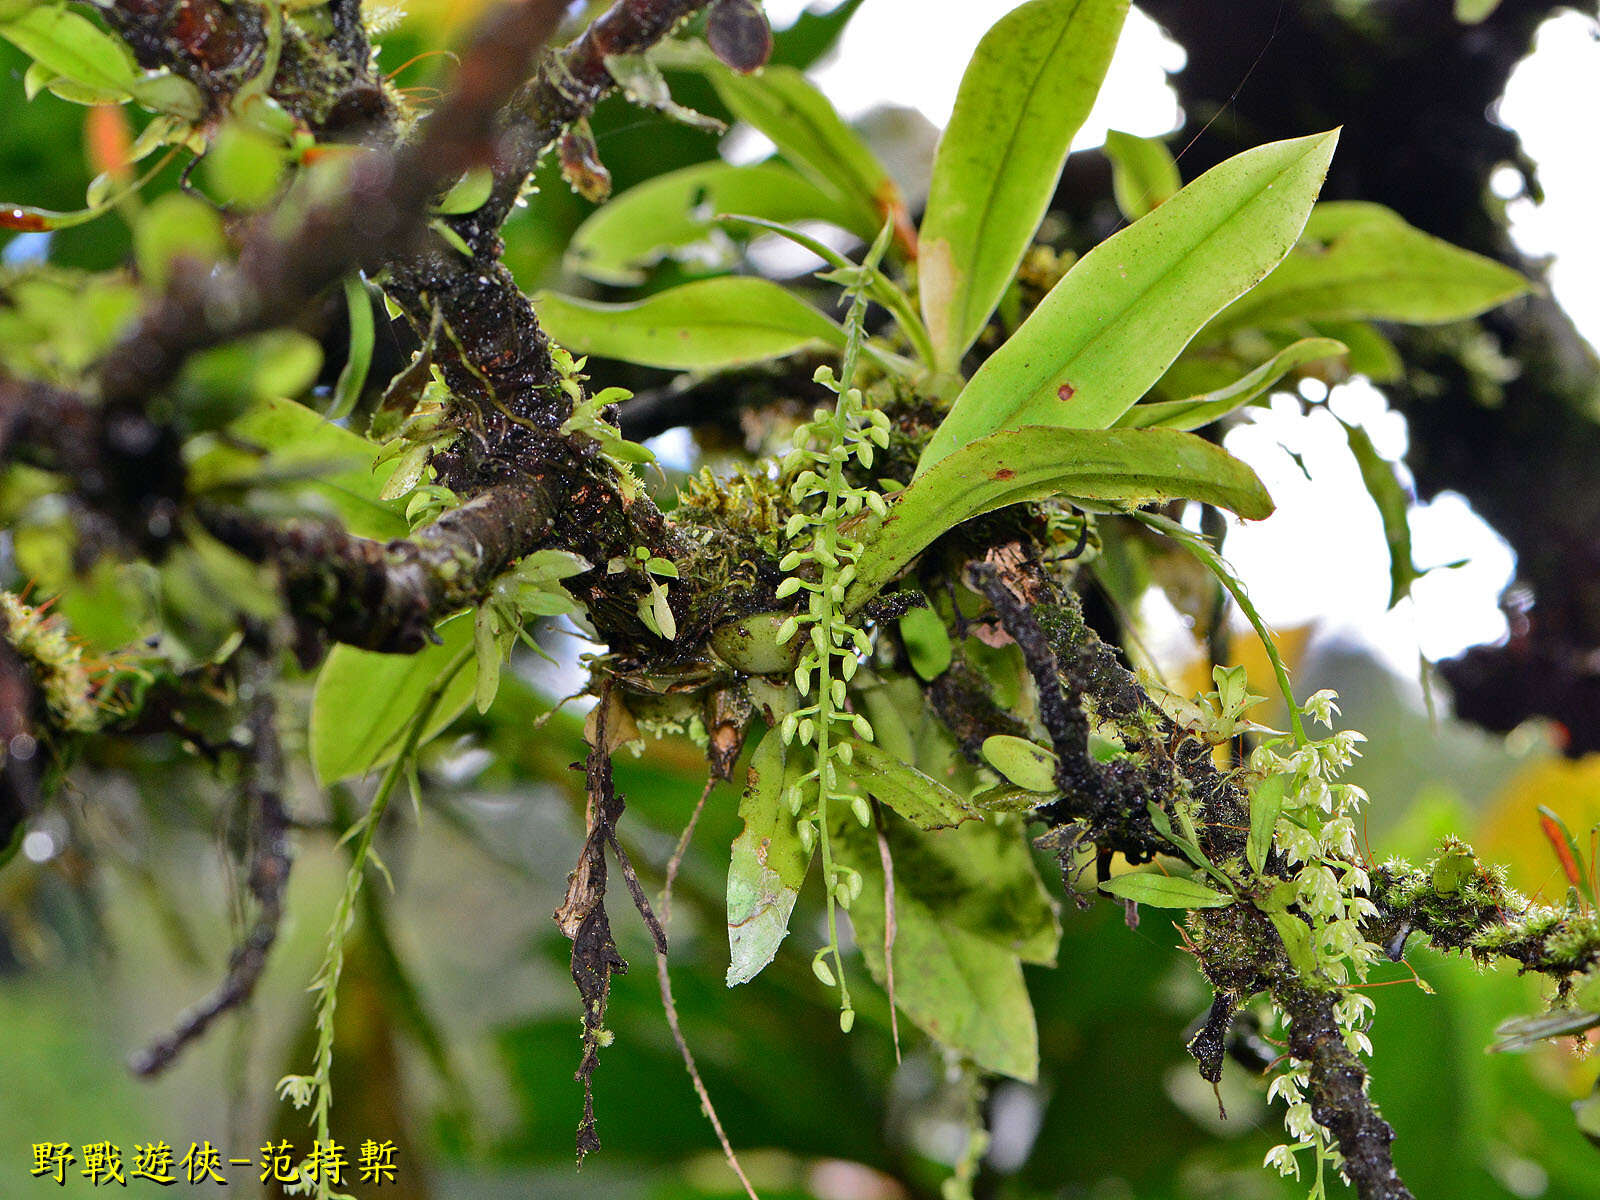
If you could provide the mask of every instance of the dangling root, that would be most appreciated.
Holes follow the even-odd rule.
[[[704,1112],[711,1124],[728,1164],[739,1180],[750,1200],[759,1200],[759,1196],[743,1169],[720,1120],[680,1026],[679,1018],[671,986],[666,953],[663,947],[656,954],[659,988],[668,1026]],[[717,780],[710,777],[668,864],[661,900],[661,919],[663,926],[670,920],[672,891],[679,868],[707,799]]]

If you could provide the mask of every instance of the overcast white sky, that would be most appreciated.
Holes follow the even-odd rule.
[[[1414,598],[1387,614],[1387,557],[1380,526],[1336,422],[1322,411],[1306,421],[1283,401],[1231,435],[1227,445],[1257,468],[1280,507],[1272,519],[1234,530],[1227,549],[1268,621],[1285,626],[1315,620],[1327,632],[1360,638],[1402,673],[1415,673],[1419,651],[1434,660],[1505,632],[1496,599],[1513,572],[1511,551],[1457,496],[1444,496],[1411,514],[1415,559],[1422,567],[1467,560],[1465,567],[1432,573],[1415,585]],[[1594,235],[1594,197],[1600,194],[1600,164],[1583,114],[1600,113],[1600,47],[1592,20],[1569,13],[1551,20],[1541,32],[1534,58],[1518,69],[1501,109],[1501,119],[1518,130],[1539,167],[1547,196],[1545,204],[1513,203],[1514,234],[1528,252],[1555,255],[1552,286],[1591,341],[1600,340],[1600,240]],[[867,0],[849,27],[836,55],[815,72],[816,79],[849,117],[887,101],[913,106],[938,126],[947,121],[962,68],[984,31],[1017,0],[981,0],[937,5],[936,19],[922,0]],[[1075,146],[1096,146],[1110,127],[1156,137],[1176,128],[1180,113],[1163,71],[1181,66],[1184,54],[1136,9],[1127,25],[1100,101]],[[1405,450],[1405,423],[1373,389],[1359,384],[1339,389],[1330,402],[1337,415],[1366,425],[1381,452],[1393,458]],[[786,25],[807,6],[805,0],[766,0],[775,25]],[[1284,447],[1299,453],[1312,477],[1308,482]]]

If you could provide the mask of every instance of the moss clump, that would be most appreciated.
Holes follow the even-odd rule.
[[[95,700],[98,690],[94,673],[84,660],[81,646],[71,639],[60,621],[46,615],[43,609],[31,606],[9,592],[0,592],[0,621],[4,626],[3,635],[27,666],[53,719],[61,729],[71,732],[88,732],[99,728],[103,718]]]
[[[1420,868],[1390,859],[1373,874],[1373,899],[1381,912],[1372,929],[1394,947],[1403,946],[1403,934],[1422,932],[1436,947],[1466,953],[1484,965],[1504,956],[1520,962],[1523,968],[1563,978],[1584,970],[1600,960],[1600,917],[1574,907],[1535,906],[1507,885],[1504,868],[1485,866],[1467,844],[1453,837],[1443,840],[1436,855]]]

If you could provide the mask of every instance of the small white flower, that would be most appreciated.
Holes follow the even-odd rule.
[[[1267,1152],[1263,1166],[1275,1168],[1281,1176],[1286,1178],[1292,1175],[1297,1181],[1300,1176],[1299,1162],[1292,1148],[1286,1144],[1279,1144]]]

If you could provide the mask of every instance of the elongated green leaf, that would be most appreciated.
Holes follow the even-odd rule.
[[[1389,552],[1391,589],[1388,605],[1391,609],[1408,595],[1412,585],[1422,574],[1414,564],[1408,518],[1410,499],[1396,474],[1395,465],[1379,455],[1367,432],[1360,427],[1342,421],[1349,447],[1356,460],[1365,488],[1379,511]]]
[[[780,286],[764,279],[727,277],[690,283],[630,304],[601,304],[544,292],[533,299],[540,320],[555,339],[572,350],[669,369],[713,370],[780,357],[818,343],[843,346],[844,334],[835,323]]]
[[[415,717],[426,694],[457,655],[473,643],[474,623],[471,613],[451,617],[437,628],[441,641],[413,655],[379,654],[344,645],[335,646],[320,670],[313,694],[309,737],[312,762],[318,780],[324,785],[361,775],[392,760],[398,752],[408,725]],[[454,721],[472,700],[476,677],[471,669],[458,671],[441,697],[419,744],[426,742]]]
[[[1330,338],[1307,338],[1297,341],[1231,384],[1204,394],[1180,400],[1136,404],[1118,419],[1117,426],[1128,428],[1162,428],[1186,431],[1202,427],[1268,394],[1286,374],[1305,363],[1346,353],[1347,346]]]
[[[1250,806],[1250,827],[1247,844],[1247,862],[1257,872],[1262,871],[1271,848],[1277,820],[1282,809],[1288,782],[1287,775],[1278,774],[1267,777],[1251,789]]]
[[[1104,429],[1148,391],[1205,322],[1268,274],[1286,255],[1301,232],[1335,146],[1337,132],[1259,146],[1213,168],[1153,212],[1101,244],[1074,265],[1015,334],[987,360],[960,395],[925,450],[918,469],[922,473],[957,448],[997,430],[1032,424]]]
[[[1195,880],[1149,872],[1137,872],[1118,876],[1100,883],[1100,889],[1114,896],[1152,907],[1183,909],[1225,907],[1234,903],[1234,898]]]
[[[959,795],[944,785],[872,743],[857,742],[853,748],[853,758],[846,771],[865,791],[919,828],[927,830],[952,827],[967,820],[980,819],[980,814]]]
[[[1199,335],[1199,342],[1210,342],[1239,329],[1300,320],[1374,319],[1417,324],[1431,324],[1472,317],[1529,290],[1529,281],[1511,268],[1431,236],[1406,224],[1398,215],[1375,204],[1345,203],[1318,206],[1296,251],[1258,287],[1217,316]]]
[[[864,0],[844,0],[826,11],[814,11],[814,6],[808,5],[788,28],[775,33],[771,63],[804,69],[814,64],[834,46],[850,20]]]
[[[773,64],[753,75],[739,75],[719,65],[708,73],[720,97],[734,115],[770,138],[784,158],[825,192],[839,197],[849,210],[851,231],[869,240],[879,231],[886,215],[904,209],[900,193],[881,163],[820,92],[797,69]]]
[[[849,229],[849,211],[837,196],[825,192],[783,164],[772,162],[743,166],[714,162],[693,165],[655,178],[633,188],[598,208],[577,230],[568,248],[569,268],[601,283],[630,286],[645,281],[648,268],[669,256],[709,268],[726,266],[729,258],[713,238],[718,213],[746,213],[777,222],[821,220]]]
[[[886,832],[896,870],[896,894],[917,895],[946,921],[1020,957],[1024,962],[1053,965],[1061,936],[1056,906],[1039,874],[1028,839],[1026,820],[995,814],[985,821],[970,821],[949,829],[921,832],[905,822],[888,821]],[[879,855],[873,836],[856,826],[840,835],[863,843],[861,853],[876,861]]]
[[[739,811],[745,827],[732,846],[727,887],[727,917],[730,957],[726,980],[729,987],[749,981],[771,962],[787,932],[795,903],[813,854],[804,848],[785,798],[788,783],[804,773],[789,761],[780,737],[770,732],[753,755]]]
[[[1305,981],[1315,984],[1323,978],[1309,926],[1299,917],[1286,911],[1274,910],[1267,914],[1279,935],[1289,960]]]
[[[0,36],[10,41],[46,69],[97,94],[100,100],[128,99],[143,76],[127,46],[83,16],[60,5],[38,5],[0,21]]]
[[[1050,201],[1071,142],[1092,107],[1126,16],[1127,0],[1033,0],[1009,12],[984,36],[963,76],[953,114],[938,146],[919,242],[921,303],[941,369],[953,370],[982,329],[1012,279]]]
[[[1488,1048],[1493,1052],[1509,1052],[1529,1049],[1550,1038],[1580,1034],[1600,1026],[1600,1013],[1569,1009],[1559,1009],[1551,1012],[1509,1019],[1501,1023],[1495,1030],[1497,1041]]]
[[[1183,185],[1174,159],[1164,142],[1113,130],[1107,133],[1105,150],[1113,169],[1113,191],[1119,209],[1129,221],[1137,220],[1172,197]]]
[[[353,411],[364,390],[371,365],[374,347],[375,329],[371,298],[365,285],[358,275],[351,275],[344,284],[350,332],[347,359],[337,379],[329,414],[332,419],[343,419]]]
[[[1199,499],[1256,520],[1270,514],[1274,505],[1250,467],[1194,435],[1165,430],[1089,430],[1029,427],[989,435],[945,457],[892,499],[886,518],[864,516],[851,534],[864,543],[846,605],[864,603],[942,533],[967,519],[1011,504],[1057,496],[1130,503],[1177,498]]]

